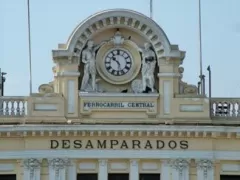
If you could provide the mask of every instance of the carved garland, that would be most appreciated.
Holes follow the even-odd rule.
[[[64,159],[57,158],[55,159],[49,160],[49,165],[54,169],[56,174],[55,173],[56,177],[59,177],[59,172],[60,170],[65,168],[65,167],[70,165],[70,160],[66,159],[68,160]]]
[[[202,170],[204,175],[204,180],[207,179],[209,170],[211,170],[213,168],[213,164],[212,161],[208,160],[201,160],[197,162],[197,168],[198,168]]]
[[[28,169],[30,172],[30,180],[32,180],[34,176],[34,171],[35,169],[39,169],[41,164],[39,160],[31,158],[32,159],[28,159],[24,160],[24,167]]]

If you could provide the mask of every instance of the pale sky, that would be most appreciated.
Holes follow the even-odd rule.
[[[51,50],[57,48],[58,43],[65,43],[73,30],[79,23],[92,14],[102,10],[117,8],[122,8],[134,10],[149,16],[149,0],[86,0],[30,0],[31,6],[32,57],[33,92],[37,92],[38,86],[53,80],[52,67],[54,66],[51,55]],[[202,32],[203,54],[203,72],[207,75],[207,66],[211,64],[212,72],[212,96],[217,97],[240,97],[240,91],[239,70],[240,64],[240,59],[239,55],[240,51],[240,0],[202,0]],[[27,0],[0,0],[0,67],[3,71],[8,73],[5,89],[5,96],[21,96],[29,94],[29,77],[27,23]],[[167,35],[171,43],[179,45],[180,50],[186,51],[186,57],[183,64],[185,69],[184,76],[184,80],[192,84],[197,84],[199,73],[199,57],[198,34],[198,0],[154,0],[153,15],[154,20],[160,25]],[[206,85],[208,82],[208,78],[206,78]]]

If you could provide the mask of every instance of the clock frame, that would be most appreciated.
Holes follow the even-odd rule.
[[[141,66],[141,57],[137,47],[136,44],[131,41],[127,40],[126,39],[122,45],[117,47],[113,44],[109,43],[104,44],[98,51],[96,58],[96,67],[99,74],[104,80],[112,84],[125,84],[133,80],[138,74],[140,70]],[[123,61],[121,65],[121,70],[117,71],[116,72],[117,62],[114,66],[114,63],[110,56],[108,55],[115,51],[117,52],[118,50],[123,52],[126,53],[126,59],[129,59],[126,61],[126,65],[125,66]],[[124,72],[125,73],[121,73],[124,68],[126,68]],[[108,62],[112,61],[111,63]],[[105,62],[107,61],[108,63]],[[130,66],[129,64],[130,61]]]

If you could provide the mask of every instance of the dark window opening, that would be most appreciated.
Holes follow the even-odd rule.
[[[129,180],[129,174],[108,174],[108,180]]]
[[[0,180],[16,180],[16,175],[0,175]]]
[[[139,176],[139,180],[160,180],[160,174],[140,174]]]
[[[98,180],[98,174],[77,174],[77,180]]]
[[[220,180],[240,180],[240,175],[221,175],[220,178]]]

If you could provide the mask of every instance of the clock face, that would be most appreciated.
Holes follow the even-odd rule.
[[[109,73],[115,76],[122,76],[129,72],[132,66],[132,59],[130,53],[129,54],[126,50],[120,49],[115,49],[110,51],[109,51],[105,57],[105,67],[108,73]]]

